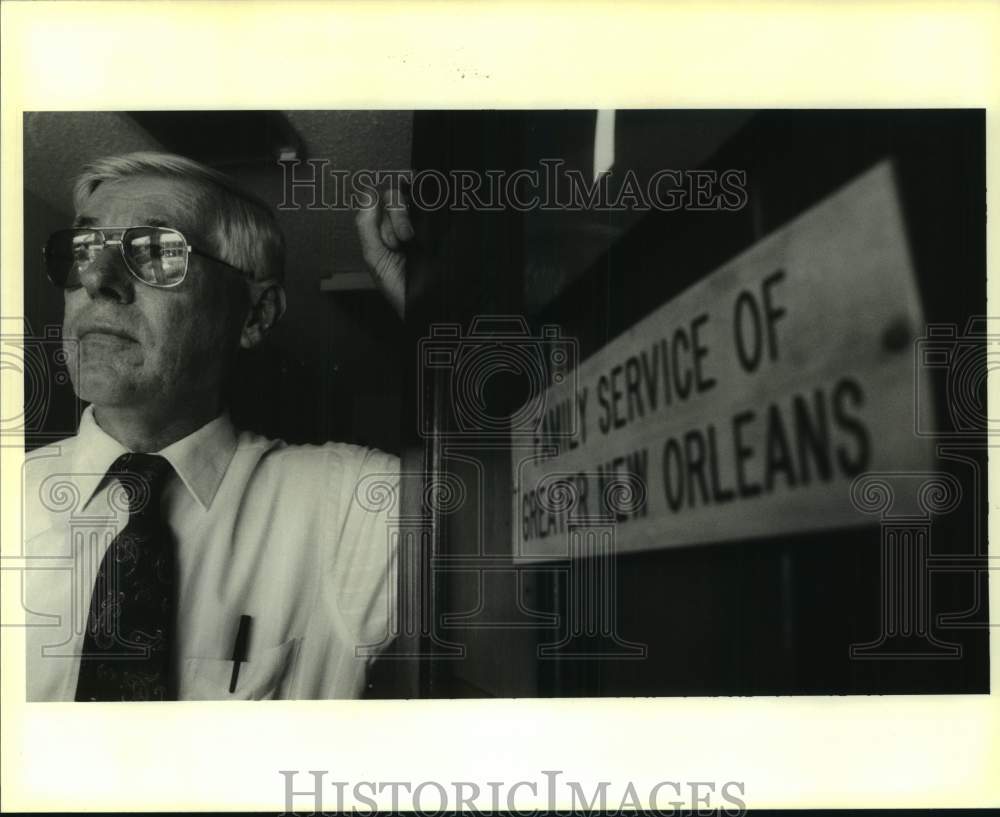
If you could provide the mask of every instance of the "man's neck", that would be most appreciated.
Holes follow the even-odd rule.
[[[217,417],[221,411],[221,405],[214,402],[192,411],[190,407],[182,414],[165,415],[161,412],[153,413],[134,408],[94,406],[94,419],[102,430],[131,451],[142,453],[154,453],[187,436]]]

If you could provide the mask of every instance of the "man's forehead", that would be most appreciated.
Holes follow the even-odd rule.
[[[89,197],[78,205],[75,221],[76,226],[131,226],[138,225],[165,226],[201,232],[199,220],[201,194],[197,186],[180,179],[151,176],[137,176],[101,182]]]

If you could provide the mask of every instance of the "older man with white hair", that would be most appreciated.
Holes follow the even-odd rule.
[[[392,637],[395,582],[391,503],[372,503],[370,486],[397,484],[399,461],[386,453],[340,443],[298,447],[234,428],[223,400],[239,349],[257,346],[284,312],[283,275],[284,243],[273,212],[222,174],[181,156],[145,153],[101,159],[88,166],[75,184],[75,223],[51,236],[44,251],[47,274],[64,292],[64,343],[75,390],[88,405],[75,436],[32,452],[26,465],[25,555],[63,568],[27,571],[28,700],[85,701],[357,697],[362,691],[368,663]],[[400,242],[413,235],[405,214],[374,204],[357,221],[365,253],[395,306],[402,307]]]

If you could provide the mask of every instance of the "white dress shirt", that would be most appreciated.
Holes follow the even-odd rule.
[[[294,446],[247,432],[236,433],[226,414],[160,451],[176,472],[164,492],[161,511],[176,540],[178,573],[177,648],[180,699],[351,698],[362,694],[367,662],[390,640],[395,591],[395,500],[398,494],[399,459],[382,452],[344,444]],[[24,587],[27,624],[27,685],[29,701],[73,701],[91,593],[104,551],[129,517],[116,480],[104,476],[115,459],[128,450],[99,428],[91,406],[84,411],[77,436],[31,452],[25,466],[24,555],[30,560]],[[242,614],[252,616],[248,654],[233,695],[228,692],[237,627]]]

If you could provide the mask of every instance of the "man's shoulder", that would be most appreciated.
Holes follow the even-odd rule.
[[[24,473],[26,477],[40,479],[67,466],[72,460],[78,444],[77,436],[71,436],[32,450],[25,453],[24,464]]]
[[[236,458],[254,463],[256,467],[294,472],[303,476],[313,469],[322,469],[329,474],[330,469],[341,474],[348,474],[358,478],[375,473],[398,476],[400,465],[398,456],[377,449],[355,444],[332,441],[316,444],[292,444],[278,438],[270,438],[251,431],[240,431],[237,437]]]
[[[50,460],[55,457],[63,456],[73,450],[78,443],[78,437],[74,434],[26,452],[25,457],[26,461],[41,460]]]
[[[75,508],[81,500],[78,488],[78,467],[75,463],[77,438],[71,437],[26,452],[21,470],[21,482],[20,486],[23,532],[25,542],[53,524],[56,514]]]

